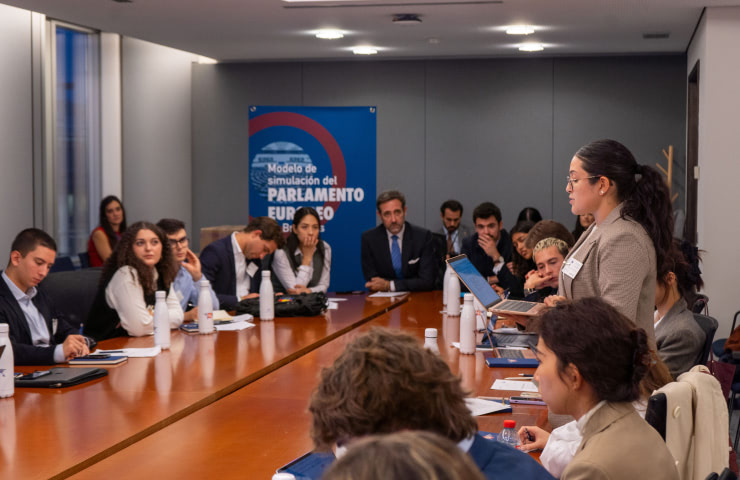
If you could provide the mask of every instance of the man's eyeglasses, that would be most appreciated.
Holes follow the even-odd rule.
[[[179,239],[168,239],[168,242],[171,248],[185,247],[188,245],[189,241],[188,237],[183,237]]]
[[[567,186],[570,186],[572,189],[579,181],[583,180],[595,178],[599,178],[602,176],[598,175],[597,175],[586,177],[579,179],[572,179],[569,175],[565,177],[567,181]]]

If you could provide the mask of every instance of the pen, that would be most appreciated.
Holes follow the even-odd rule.
[[[82,335],[83,335],[84,327],[84,323],[80,323],[79,334]]]
[[[519,373],[518,376],[523,377],[529,378],[533,378],[533,374]]]
[[[102,350],[98,349],[97,352],[98,353],[104,354],[113,353],[124,353],[124,351],[122,350]]]
[[[529,431],[525,426],[525,428],[524,430],[527,437],[527,440],[530,442],[534,442],[535,438],[534,437]]]
[[[530,377],[507,377],[503,379],[505,380],[520,381],[528,381],[532,378]]]

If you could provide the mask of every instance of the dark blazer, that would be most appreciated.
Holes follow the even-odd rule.
[[[473,443],[468,453],[484,475],[489,480],[519,479],[536,480],[552,480],[553,478],[540,464],[527,454],[506,445],[476,435]]]
[[[13,350],[15,365],[51,365],[55,363],[53,358],[56,345],[64,342],[68,335],[78,333],[65,319],[58,315],[48,297],[42,290],[38,289],[32,301],[44,319],[50,333],[53,329],[52,319],[57,318],[57,330],[50,338],[50,346],[46,347],[34,346],[32,342],[30,328],[24,314],[12,293],[4,281],[0,278],[0,323],[7,323],[9,327],[9,336]]]
[[[479,236],[477,232],[463,240],[462,249],[462,253],[466,255],[480,273],[486,278],[493,275],[493,271],[494,263],[490,256],[489,257],[478,243]],[[513,250],[513,245],[510,236],[506,230],[502,228],[497,245],[498,253],[503,257],[505,262],[511,261]]]
[[[211,286],[223,308],[236,305],[240,300],[236,295],[236,274],[234,256],[231,238],[231,234],[207,245],[200,254],[202,272],[210,282]],[[272,254],[261,260],[247,260],[247,266],[251,263],[255,263],[259,268],[251,279],[250,288],[250,293],[258,293],[261,282],[261,273],[263,269],[271,264]]]
[[[396,291],[423,291],[433,289],[436,276],[435,259],[433,251],[432,236],[430,231],[406,222],[402,243],[402,272],[403,278],[397,279],[393,268],[389,244],[386,229],[382,224],[375,228],[364,232],[361,238],[361,260],[364,277],[368,281],[375,276],[394,281]]]

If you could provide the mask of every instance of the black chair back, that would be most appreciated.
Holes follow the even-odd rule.
[[[79,270],[50,273],[39,286],[47,294],[59,314],[63,315],[72,326],[77,326],[85,322],[91,306],[96,295],[102,273],[102,267],[96,267]]]
[[[57,257],[49,271],[49,273],[69,271],[75,270],[74,263],[71,257]]]
[[[665,393],[660,392],[653,395],[649,398],[645,416],[645,420],[660,434],[665,442],[666,437],[666,427],[667,405],[667,399]]]
[[[702,294],[697,294],[697,295],[691,308],[692,313],[697,313],[708,314],[708,300],[709,300],[707,296]]]
[[[696,321],[705,333],[705,342],[701,353],[695,364],[698,365],[706,365],[708,360],[715,333],[718,327],[718,323],[716,319],[702,314],[694,313],[694,317]]]

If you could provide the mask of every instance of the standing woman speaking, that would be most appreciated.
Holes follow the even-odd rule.
[[[558,296],[547,297],[546,304],[551,306],[564,299],[573,300],[595,296],[603,299],[645,331],[654,346],[653,314],[655,302],[656,274],[657,266],[662,264],[671,246],[673,223],[672,210],[667,187],[660,173],[651,167],[638,164],[631,152],[622,144],[613,140],[598,140],[580,148],[571,161],[566,186],[573,215],[593,214],[595,221],[578,240],[565,260],[560,271]]]

